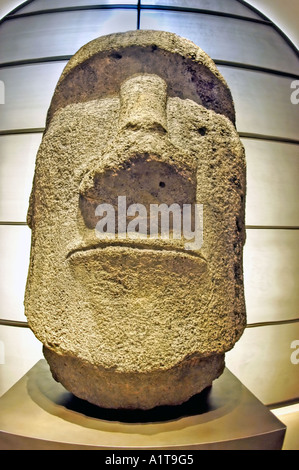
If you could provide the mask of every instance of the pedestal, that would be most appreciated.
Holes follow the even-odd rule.
[[[54,381],[45,360],[41,360],[0,399],[0,449],[76,449],[123,450],[223,450],[252,449],[279,450],[282,446],[286,428],[227,368],[211,387],[194,397],[184,404],[176,407],[159,407],[147,411],[109,410],[97,407],[75,397]]]

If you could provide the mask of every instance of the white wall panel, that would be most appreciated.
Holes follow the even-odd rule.
[[[23,304],[25,288],[29,263],[31,232],[27,226],[0,225],[0,257],[1,261],[0,270],[0,318],[3,319],[26,321]]]
[[[16,222],[25,222],[33,178],[36,154],[43,134],[25,134],[23,135],[14,135],[0,136],[0,221]]]
[[[171,6],[172,7],[187,8],[202,9],[226,13],[243,16],[251,18],[256,18],[260,19],[261,17],[248,8],[242,5],[236,0],[141,0],[141,5]]]
[[[42,345],[35,337],[29,328],[25,328],[6,326],[0,326],[0,396],[10,389],[25,374],[37,361],[43,357],[42,352]]]
[[[299,106],[291,103],[291,84],[293,80],[289,78],[275,75],[229,67],[219,66],[218,68],[226,80],[231,90],[236,109],[237,125],[238,132],[242,132],[267,135],[298,140]]]
[[[5,83],[5,105],[1,106],[0,123],[0,130],[35,128],[42,128],[45,126],[46,114],[56,85],[66,62],[54,62],[52,63],[46,63],[38,65],[34,65],[11,67],[0,69],[0,79]]]
[[[294,144],[290,144],[252,139],[243,139],[246,154],[247,172],[246,225],[274,226],[299,226],[299,146]]]
[[[226,354],[226,365],[249,389],[259,399],[265,404],[272,404],[290,400],[295,400],[299,398],[299,363],[294,365],[291,361],[291,354],[295,351],[291,347],[291,343],[295,340],[299,340],[299,322],[295,323],[280,325],[273,325],[251,328],[247,328],[241,338],[230,352]]]
[[[73,7],[88,6],[96,6],[101,5],[105,6],[114,5],[137,5],[137,0],[49,0],[35,0],[17,11],[15,15],[19,14],[28,13],[45,10],[49,10],[57,8]]]
[[[171,11],[145,10],[141,12],[141,29],[153,29],[173,32],[189,39],[199,46],[214,60],[225,60],[288,72],[298,73],[299,63],[295,53],[271,26],[237,19],[219,17],[210,15]]]
[[[299,294],[298,283],[299,261],[299,230],[252,229],[247,230],[247,238],[244,251],[244,278],[248,323],[253,323],[269,321],[278,321],[299,318]]]
[[[73,54],[82,46],[86,43],[102,35],[134,29],[136,29],[137,15],[136,10],[115,9],[109,10],[91,10],[73,11],[30,16],[21,18],[17,18],[5,21],[1,26],[0,31],[0,41],[1,45],[0,56],[0,63],[38,58]]]

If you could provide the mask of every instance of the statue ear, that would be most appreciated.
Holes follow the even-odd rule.
[[[34,180],[33,183],[32,189],[30,194],[28,211],[27,212],[26,222],[30,229],[32,229],[33,220],[34,208],[34,198],[35,200],[34,193]]]

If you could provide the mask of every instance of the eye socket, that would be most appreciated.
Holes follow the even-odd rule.
[[[206,133],[207,129],[204,127],[202,127],[198,129],[198,133],[202,136],[204,136]]]

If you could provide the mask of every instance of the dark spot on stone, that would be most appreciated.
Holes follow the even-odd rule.
[[[238,232],[241,232],[242,230],[242,224],[240,219],[238,218],[240,217],[236,217],[236,224]]]
[[[234,176],[230,178],[229,177],[229,181],[235,185],[238,189],[241,189],[241,184],[239,179],[235,176]]]
[[[116,52],[114,54],[113,52],[110,56],[110,57],[118,60],[122,58],[122,55]]]
[[[234,276],[236,281],[238,281],[239,280],[241,276],[241,272],[239,264],[234,264]]]

